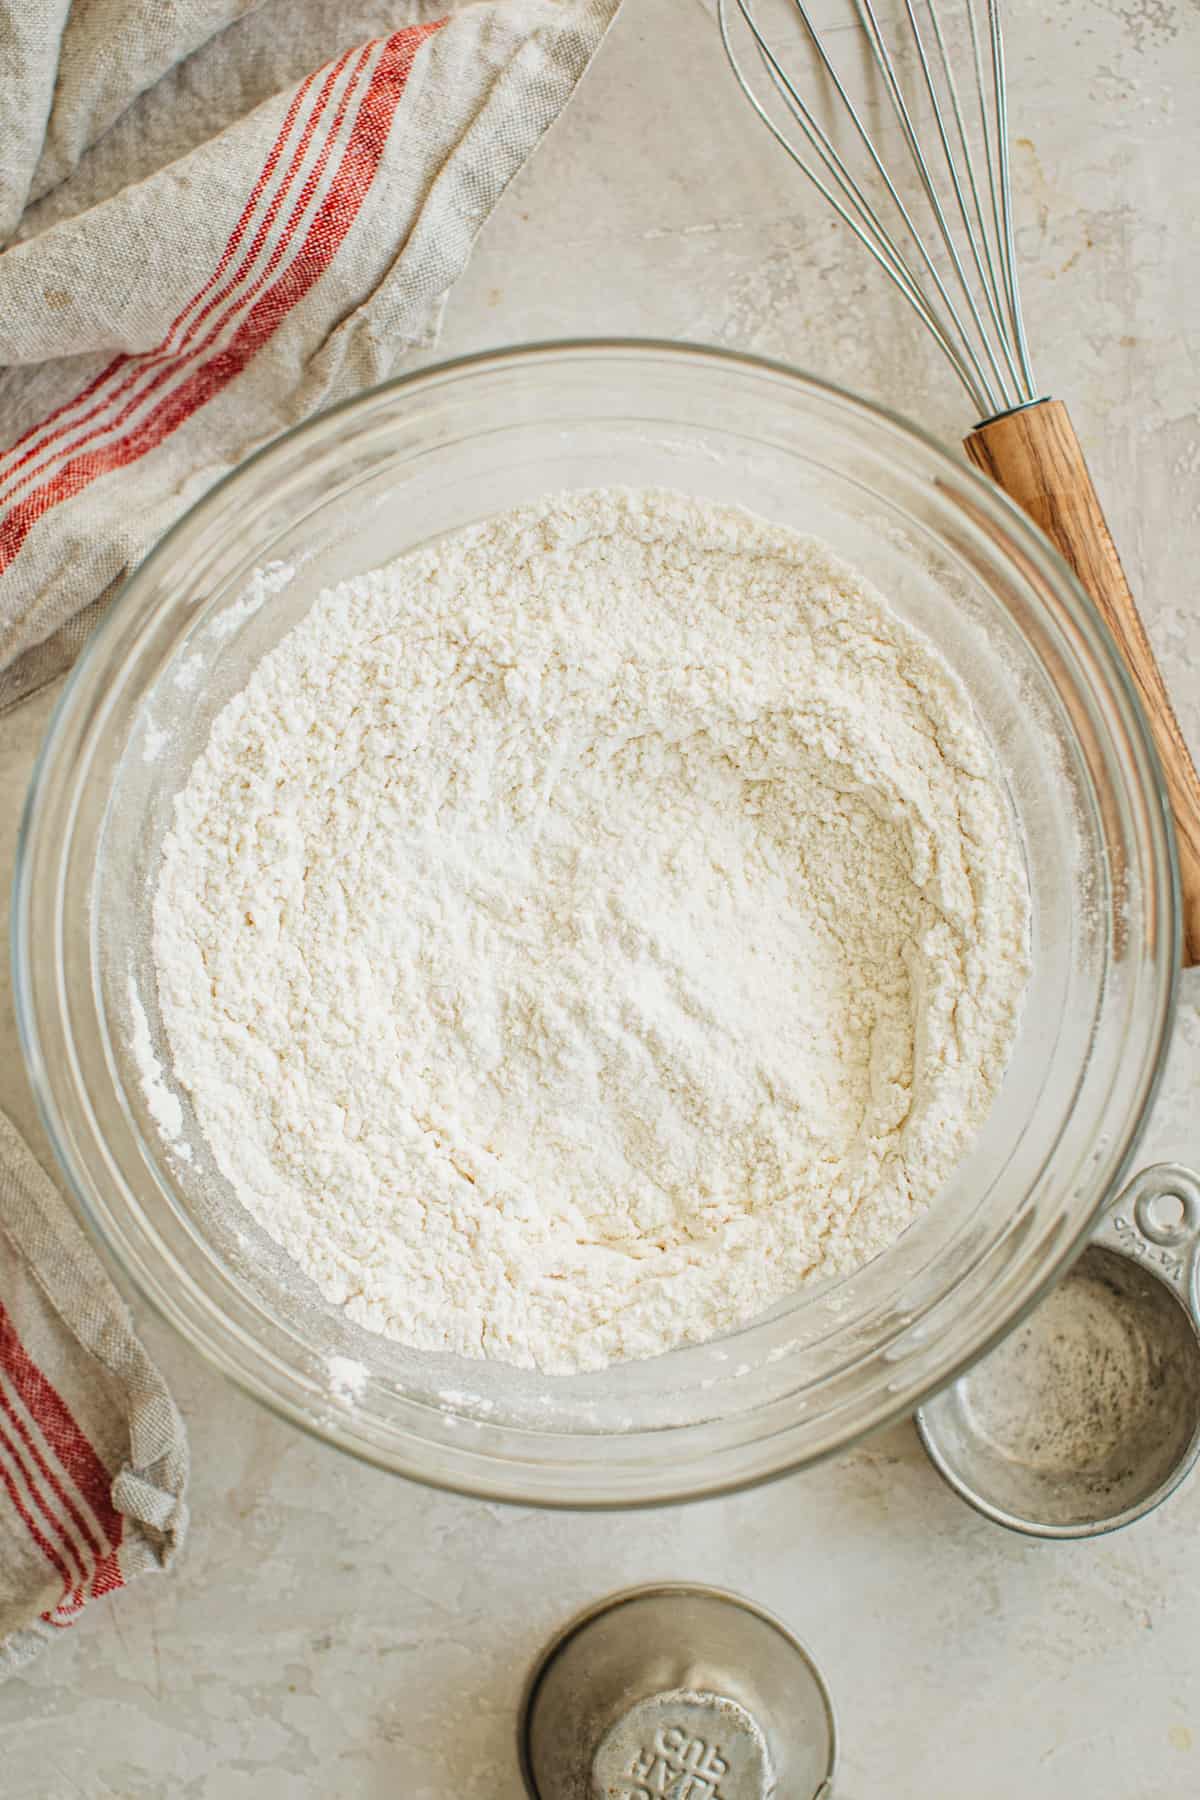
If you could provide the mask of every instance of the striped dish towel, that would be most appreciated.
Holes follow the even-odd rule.
[[[615,12],[618,0],[496,0],[446,13],[446,0],[26,0],[0,8],[0,416],[0,709],[47,680],[69,661],[121,578],[187,505],[251,450],[326,404],[387,377],[405,352],[432,341],[443,302],[487,213],[564,105]]]
[[[433,341],[444,299],[491,207],[567,101],[616,10],[618,0],[499,0],[447,10],[447,0],[0,0],[0,711],[64,669],[128,571],[191,501],[256,447],[330,402],[387,377],[405,352]],[[22,1664],[93,1599],[170,1560],[185,1528],[186,1438],[173,1402],[133,1333],[126,1310],[56,1191],[0,1114],[0,1678]]]
[[[181,1420],[163,1381],[133,1332],[128,1312],[63,1201],[4,1115],[0,1112],[0,1680],[17,1670],[77,1617],[88,1601],[119,1589],[141,1572],[167,1566],[186,1529],[187,1440]]]

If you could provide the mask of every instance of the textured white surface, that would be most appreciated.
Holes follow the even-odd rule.
[[[29,1676],[0,1690],[4,1800],[519,1800],[512,1724],[525,1662],[568,1611],[624,1582],[674,1576],[729,1584],[778,1609],[818,1656],[839,1707],[843,1744],[838,1800],[1186,1800],[1200,1792],[1199,1479],[1143,1524],[1108,1541],[1059,1546],[1014,1540],[971,1514],[938,1484],[907,1425],[831,1464],[756,1492],[682,1510],[594,1518],[503,1509],[425,1492],[348,1463],[266,1416],[147,1321],[147,1334],[190,1421],[195,1462],[193,1536],[178,1574],[96,1607]],[[949,375],[740,108],[718,56],[702,0],[630,0],[582,93],[496,215],[449,309],[441,350],[451,354],[525,336],[614,331],[712,338],[790,357],[918,415],[949,439],[966,423]],[[1180,178],[1197,164],[1200,20],[1190,0],[1012,0],[1010,57],[1027,308],[1044,381],[1070,402],[1192,742],[1200,741],[1200,626],[1193,614],[1200,541],[1197,289],[1200,253]],[[1187,981],[1175,1047],[1142,1156],[1200,1157],[1200,986]],[[45,698],[0,723],[0,857],[7,872],[31,757],[50,705]],[[33,1136],[35,1119],[12,1037],[6,959],[0,967],[0,1097]]]
[[[568,1373],[662,1352],[744,1324],[809,1281],[852,1272],[888,1246],[946,1182],[992,1103],[1010,1056],[1028,975],[1029,895],[1010,810],[968,697],[939,653],[823,545],[744,511],[661,491],[573,491],[492,519],[327,591],[221,711],[175,805],[154,900],[155,981],[174,1064],[218,1165],[250,1212],[352,1320],[415,1347]],[[182,1125],[133,993],[134,1043],[152,1116],[170,1136]]]

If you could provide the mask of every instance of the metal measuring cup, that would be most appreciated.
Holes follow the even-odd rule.
[[[1088,1246],[1060,1284],[998,1348],[915,1413],[923,1446],[941,1477],[976,1511],[1010,1529],[1045,1538],[1081,1538],[1115,1530],[1152,1511],[1178,1486],[1200,1457],[1200,1178],[1180,1165],[1162,1164],[1142,1170],[1111,1205]]]
[[[546,1647],[530,1676],[520,1714],[518,1742],[522,1774],[530,1800],[658,1800],[830,1800],[836,1757],[836,1730],[829,1692],[811,1656],[777,1617],[740,1596],[709,1587],[673,1582],[613,1594],[572,1621]]]

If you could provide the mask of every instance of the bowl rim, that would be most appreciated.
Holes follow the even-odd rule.
[[[17,841],[12,898],[12,981],[19,1040],[41,1121],[78,1212],[118,1281],[124,1280],[193,1349],[256,1401],[316,1439],[428,1486],[491,1500],[577,1510],[628,1510],[713,1497],[776,1479],[835,1454],[912,1414],[922,1401],[960,1377],[1024,1319],[1084,1247],[1109,1196],[1129,1167],[1161,1081],[1177,1000],[1181,929],[1177,847],[1163,773],[1136,687],[1101,615],[1055,547],[1002,491],[930,433],[898,412],[779,359],[697,342],[649,337],[587,336],[534,341],[435,360],[362,391],[295,424],[239,462],[182,512],[123,581],[71,670],[52,711],[33,768]],[[1129,742],[1151,833],[1165,948],[1156,961],[1155,1016],[1136,1099],[1113,1142],[1104,1186],[1088,1213],[1045,1254],[1037,1279],[1002,1322],[911,1389],[885,1394],[839,1439],[815,1450],[781,1443],[779,1430],[754,1440],[776,1445],[766,1466],[722,1468],[701,1476],[689,1462],[686,1480],[664,1478],[654,1492],[581,1494],[570,1489],[571,1470],[530,1464],[537,1492],[522,1484],[517,1465],[496,1455],[436,1445],[435,1456],[454,1472],[424,1466],[421,1436],[407,1429],[404,1456],[377,1449],[357,1430],[353,1410],[332,1408],[316,1419],[297,1371],[284,1369],[284,1392],[236,1353],[244,1331],[221,1317],[222,1336],[198,1332],[171,1286],[131,1246],[86,1159],[77,1155],[47,1068],[27,946],[32,935],[33,859],[59,743],[74,710],[125,628],[131,600],[142,596],[187,529],[219,512],[229,489],[334,421],[480,373],[539,365],[577,356],[700,362],[758,377],[769,376],[840,407],[920,449],[973,495],[981,513],[1002,528],[1006,555],[1015,547],[1041,576],[1104,673]],[[746,1445],[721,1450],[722,1462],[745,1463]],[[209,1302],[208,1323],[220,1317]]]

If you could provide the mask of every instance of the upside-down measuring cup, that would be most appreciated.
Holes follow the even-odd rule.
[[[608,1597],[566,1625],[542,1652],[528,1683],[518,1725],[518,1752],[529,1800],[786,1800],[830,1800],[837,1750],[832,1701],[814,1661],[781,1620],[741,1597],[712,1587],[672,1583],[631,1589]]]
[[[955,1492],[984,1516],[1011,1529],[1046,1538],[1080,1538],[1109,1532],[1146,1515],[1170,1495],[1200,1459],[1200,1177],[1177,1164],[1149,1166],[1131,1181],[1105,1215],[1088,1247],[1060,1284],[992,1354],[916,1412],[917,1429],[934,1466]]]

